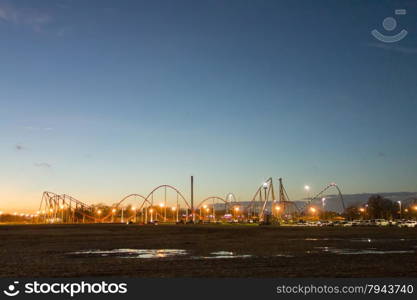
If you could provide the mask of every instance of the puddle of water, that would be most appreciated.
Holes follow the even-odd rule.
[[[177,249],[121,249],[103,250],[96,249],[92,250],[86,250],[68,253],[72,255],[87,256],[93,256],[106,257],[113,256],[111,257],[130,258],[139,258],[143,259],[158,258],[164,258],[178,256],[182,256],[187,254],[187,250]]]
[[[218,252],[213,252],[208,255],[210,256],[196,256],[191,258],[194,259],[222,259],[241,258],[246,258],[253,257],[253,255],[237,255],[236,253],[228,251],[216,251]]]
[[[351,255],[372,254],[402,254],[415,253],[415,251],[413,250],[378,250],[374,248],[368,249],[341,249],[330,247],[314,247],[324,252],[335,254],[344,255]]]
[[[392,238],[371,239],[372,238],[353,238],[355,239],[351,239],[348,241],[355,242],[369,242],[367,243],[376,242],[399,242],[412,241],[416,241],[416,239],[408,239],[402,238],[398,239]]]
[[[282,254],[278,254],[274,256],[277,257],[291,258],[296,257],[292,255]]]

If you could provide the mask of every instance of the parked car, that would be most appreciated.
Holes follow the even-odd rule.
[[[375,219],[374,221],[377,226],[387,226],[389,223],[387,220],[383,219]]]
[[[400,226],[401,227],[409,227],[413,228],[417,226],[417,221],[410,220],[408,221],[402,222]]]

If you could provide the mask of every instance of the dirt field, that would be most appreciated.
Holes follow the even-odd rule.
[[[417,229],[409,228],[353,228],[279,227],[236,225],[168,225],[150,226],[107,224],[95,225],[40,225],[0,226],[0,277],[63,277],[96,276],[163,277],[417,277]],[[176,249],[187,250],[186,254],[178,256],[154,258],[138,258],[134,255],[120,257],[120,253],[91,254],[74,254],[74,252],[93,249],[109,250],[118,249]],[[229,257],[232,253],[212,254],[219,251],[229,251],[239,257]]]

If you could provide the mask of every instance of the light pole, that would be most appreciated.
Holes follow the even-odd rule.
[[[174,221],[174,218],[177,223],[178,221],[178,212],[177,207],[173,206],[171,209],[172,213],[172,218]]]
[[[264,194],[264,198],[266,204],[267,198],[267,192],[268,186],[268,182],[264,182],[263,184]],[[264,214],[265,212],[266,211],[262,211],[262,217],[265,218]],[[265,207],[266,209],[266,206]]]
[[[305,185],[304,188],[307,193],[307,197],[310,201],[310,189],[311,189],[309,185]]]
[[[149,212],[150,210],[150,222],[153,223],[153,213],[154,209],[152,208],[150,208]]]
[[[238,218],[238,214],[240,209],[237,205],[235,208],[234,206],[235,218],[237,219]]]
[[[204,213],[202,212],[202,208],[205,210],[207,209],[207,205],[205,203],[201,209],[201,206],[200,209],[200,219],[203,220],[204,220]]]
[[[114,223],[114,214],[116,213],[116,209],[114,207],[112,210],[112,221],[110,222]]]
[[[64,223],[64,205],[62,204],[60,205],[61,217],[61,222]]]
[[[163,215],[164,207],[165,207],[164,203],[160,203],[159,206],[161,209],[161,215]],[[166,220],[166,210],[165,208],[164,221],[165,223]]]
[[[98,217],[99,218],[100,218],[102,211],[100,209],[97,211]]]
[[[401,201],[397,201],[397,202],[399,205],[399,211],[400,219],[402,219],[402,205]]]
[[[281,210],[281,206],[277,205],[275,206],[276,216],[277,220],[279,218],[279,214]]]
[[[313,218],[316,212],[317,211],[315,207],[310,207],[310,212],[311,212],[313,216]]]
[[[134,223],[136,223],[136,207],[134,206],[132,207],[131,208],[132,212],[133,210],[134,216]]]

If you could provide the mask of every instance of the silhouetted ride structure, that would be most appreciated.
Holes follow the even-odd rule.
[[[252,222],[266,223],[293,220],[305,214],[307,208],[330,188],[336,188],[344,210],[345,208],[342,192],[334,182],[328,185],[316,195],[310,199],[300,208],[297,203],[290,200],[284,186],[282,178],[279,178],[278,198],[276,197],[273,178],[270,177],[259,186],[250,201],[239,202],[233,193],[229,193],[224,196],[209,196],[200,201],[198,205],[193,206],[193,179],[192,184],[191,202],[189,202],[181,191],[172,185],[160,185],[151,190],[146,196],[139,194],[129,194],[112,205],[96,204],[92,206],[65,194],[58,194],[47,191],[43,193],[37,215],[37,222],[42,223],[141,223],[145,224],[152,223],[187,223]]]

